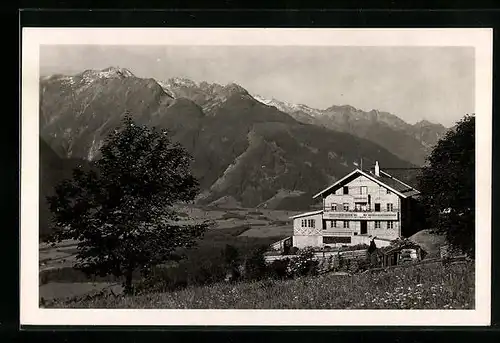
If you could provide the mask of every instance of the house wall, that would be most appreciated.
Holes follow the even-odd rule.
[[[293,239],[293,246],[298,248],[301,249],[307,247],[323,247],[322,236],[318,235],[312,236],[314,235],[301,235],[295,236],[294,234]]]
[[[300,217],[293,220],[294,231],[293,242],[293,246],[299,248],[303,248],[309,246],[322,246],[322,214],[316,214],[312,215]],[[302,227],[302,220],[308,220],[313,218],[314,222],[314,227]]]
[[[361,186],[367,186],[367,194],[370,195],[371,208],[373,211],[375,203],[381,203],[381,211],[386,211],[388,202],[393,204],[394,211],[399,211],[400,207],[399,196],[393,192],[387,193],[386,188],[360,174],[360,176],[346,184],[349,188],[349,195],[343,195],[343,187],[341,187],[333,193],[328,195],[324,200],[324,206],[325,210],[330,210],[333,203],[337,203],[337,211],[343,211],[342,204],[348,202],[350,210],[353,210],[355,205],[355,196],[361,196]]]
[[[393,228],[389,228],[386,220],[380,220],[380,228],[375,228],[375,220],[367,220],[367,234],[383,238],[393,239],[401,236],[401,200],[399,196],[391,191],[387,192],[387,188],[384,187],[361,174],[360,176],[346,184],[349,194],[343,195],[343,185],[323,199],[325,213],[327,213],[327,217],[334,214],[331,209],[332,204],[337,204],[337,212],[344,212],[343,205],[345,203],[349,204],[349,211],[354,211],[357,200],[362,201],[361,186],[367,187],[368,203],[370,211],[374,212],[376,202],[380,204],[380,212],[387,212],[387,203],[393,204],[393,212],[398,212],[398,221],[393,221]],[[347,231],[361,235],[361,225],[360,220],[354,219],[350,221],[348,230],[343,228],[343,220],[337,220],[337,228],[331,228],[330,221],[326,221],[326,232],[333,231]]]

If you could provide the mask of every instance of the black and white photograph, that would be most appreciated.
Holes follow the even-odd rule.
[[[412,30],[326,29],[23,29],[21,213],[21,319],[27,324],[282,325],[488,325],[490,313],[491,165],[491,29],[416,29]]]

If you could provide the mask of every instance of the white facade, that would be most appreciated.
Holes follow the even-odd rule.
[[[398,180],[391,178],[391,186],[380,181],[380,170],[376,170],[377,175],[372,175],[360,170],[356,170],[331,186],[319,193],[315,197],[321,196],[323,204],[323,210],[302,214],[292,217],[294,229],[293,245],[299,249],[308,246],[316,247],[367,244],[373,239],[378,247],[389,245],[390,241],[401,237],[402,227],[402,203],[406,196],[393,187],[397,186],[401,189],[406,186],[414,192],[419,192]]]
[[[324,213],[323,218],[326,222],[325,233],[349,233],[353,235],[365,234],[382,238],[395,239],[401,235],[400,225],[401,219],[400,213],[401,205],[401,201],[398,195],[384,187],[364,176],[360,176],[323,198]],[[345,186],[348,194],[343,194]]]
[[[309,246],[321,246],[323,238],[322,237],[322,211],[316,211],[312,212],[306,213],[293,217],[293,246],[299,248],[303,248]]]

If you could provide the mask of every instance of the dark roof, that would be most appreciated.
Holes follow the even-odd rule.
[[[419,189],[418,181],[418,177],[421,172],[421,168],[409,169],[394,169],[388,168],[390,169],[383,169],[383,171],[389,174],[395,178],[402,181],[407,184],[416,189]]]
[[[412,170],[398,169],[387,171],[380,169],[380,176],[377,177],[372,169],[367,170],[363,169],[364,172],[369,174],[376,179],[397,191],[407,196],[411,196],[419,194],[419,192],[416,187],[417,187],[417,177],[419,170]]]
[[[355,169],[350,173],[315,195],[312,197],[314,198],[325,193],[342,186],[358,176],[357,174],[363,174],[371,178],[382,185],[384,185],[389,188],[396,192],[405,197],[412,197],[421,193],[411,185],[405,182],[382,170],[380,170],[379,176],[376,176],[373,170],[361,169]]]
[[[373,176],[385,184],[398,191],[404,194],[411,191],[415,191],[415,189],[405,182],[399,180],[391,175],[387,174],[384,173],[386,172],[381,171],[379,176],[378,177],[373,174]]]

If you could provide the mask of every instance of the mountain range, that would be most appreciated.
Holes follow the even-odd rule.
[[[253,95],[239,85],[232,83],[224,86],[205,82],[198,83],[184,78],[171,78],[164,81],[137,77],[127,69],[110,67],[103,70],[88,70],[75,75],[50,75],[40,79],[40,123],[41,213],[48,213],[48,206],[43,200],[59,180],[70,175],[68,171],[78,164],[88,164],[99,157],[99,149],[108,133],[119,125],[124,113],[130,113],[138,123],[169,129],[172,140],[180,143],[194,156],[193,173],[200,181],[201,193],[197,200],[199,204],[225,206],[264,207],[280,209],[306,209],[313,204],[311,195],[351,171],[362,157],[367,165],[378,160],[382,168],[411,168],[422,164],[429,149],[446,130],[442,125],[423,122],[411,125],[391,114],[377,111],[364,112],[349,106],[333,106],[325,110],[313,109],[304,105],[294,105]],[[41,231],[47,224],[41,216]]]
[[[306,123],[325,127],[334,130],[349,133],[358,137],[370,140],[380,145],[399,157],[420,166],[425,163],[425,159],[439,139],[448,129],[440,124],[436,124],[423,120],[411,125],[391,113],[374,110],[366,112],[349,105],[339,106],[335,105],[325,109],[317,109],[301,104],[292,104],[274,99],[269,99],[256,95],[255,98],[266,105],[273,106],[290,115],[297,120]]]

